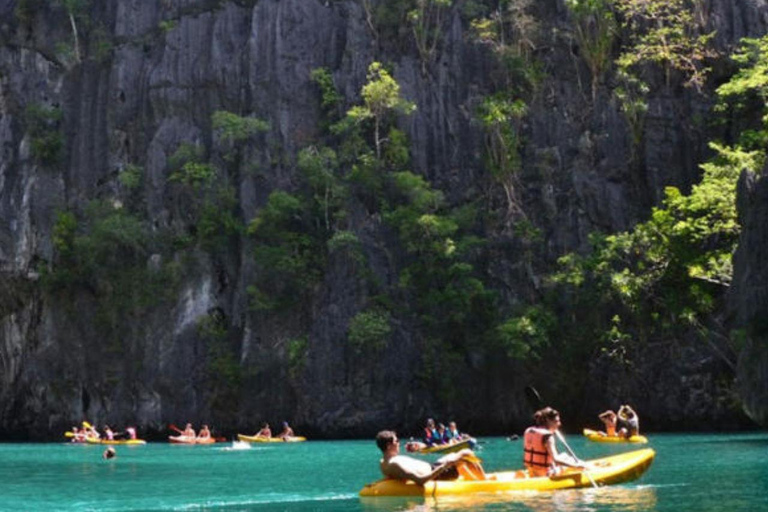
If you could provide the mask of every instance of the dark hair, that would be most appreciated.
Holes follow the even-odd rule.
[[[536,426],[542,427],[546,426],[549,421],[554,419],[559,416],[559,412],[551,407],[546,407],[539,410],[534,413],[533,418]]]
[[[376,443],[379,449],[383,452],[387,449],[389,445],[393,443],[396,440],[397,436],[395,432],[390,430],[384,430],[379,432],[376,436]]]

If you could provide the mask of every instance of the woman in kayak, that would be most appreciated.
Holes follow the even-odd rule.
[[[617,416],[615,412],[611,410],[607,410],[598,416],[603,421],[605,428],[605,435],[609,437],[613,437],[617,435]]]
[[[265,422],[262,427],[261,430],[253,437],[259,437],[268,439],[272,437],[271,429],[269,424]]]
[[[211,437],[211,433],[207,425],[204,424],[199,432],[197,436],[197,439],[202,439],[206,440],[210,438]]]
[[[420,486],[431,480],[449,480],[458,478],[459,474],[463,475],[466,479],[483,480],[487,477],[478,459],[471,450],[465,449],[458,452],[449,454],[441,458],[433,465],[421,460],[405,455],[400,455],[399,450],[400,443],[394,431],[385,430],[379,432],[376,437],[376,442],[383,455],[380,464],[380,470],[385,477],[401,480],[411,480]]]
[[[558,452],[556,446],[555,435],[561,424],[559,412],[550,407],[545,407],[533,415],[535,425],[528,428],[524,434],[524,464],[530,475],[536,477],[557,475],[565,467],[585,468],[584,462],[573,458],[567,454]]]
[[[618,416],[622,423],[622,427],[619,431],[620,435],[629,438],[636,435],[639,435],[639,418],[633,409],[628,405],[622,405],[618,412]]]

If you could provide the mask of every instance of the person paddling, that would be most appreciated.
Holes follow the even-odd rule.
[[[182,435],[191,439],[195,439],[196,437],[196,433],[191,423],[187,423],[183,432],[182,431]]]
[[[559,453],[556,446],[555,435],[561,424],[559,412],[550,407],[546,407],[533,414],[534,426],[529,427],[524,434],[524,464],[530,475],[535,477],[556,475],[560,473],[564,467],[585,468],[585,463],[564,453]]]

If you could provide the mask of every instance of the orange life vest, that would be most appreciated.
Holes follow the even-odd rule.
[[[545,476],[550,468],[554,466],[554,460],[546,447],[549,437],[553,435],[551,431],[547,429],[538,427],[529,427],[524,434],[524,464],[529,470],[533,476]]]

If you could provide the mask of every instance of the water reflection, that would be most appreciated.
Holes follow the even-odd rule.
[[[362,509],[369,512],[455,512],[468,510],[490,512],[516,512],[521,511],[552,512],[639,512],[655,509],[657,499],[655,488],[650,486],[624,487],[613,486],[596,489],[591,488],[548,492],[519,492],[490,495],[462,496],[442,497],[438,499],[402,498],[360,498]]]

